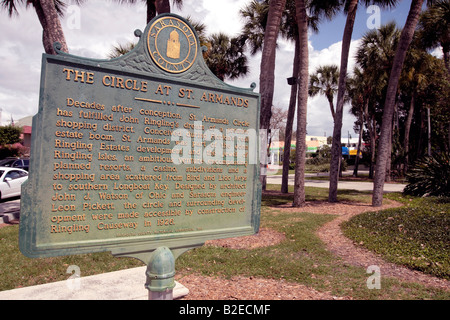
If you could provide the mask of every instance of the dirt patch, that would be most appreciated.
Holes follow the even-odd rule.
[[[237,276],[230,279],[226,279],[215,277],[208,277],[191,274],[177,274],[176,279],[190,290],[188,295],[182,298],[184,300],[348,300],[352,298],[348,297],[338,297],[334,296],[329,292],[321,292],[300,284],[291,283],[283,280],[277,280],[258,278]]]
[[[228,248],[233,249],[253,249],[257,248],[270,246],[275,245],[279,243],[285,239],[285,234],[281,233],[268,228],[261,228],[257,234],[249,236],[238,237],[207,241],[205,244],[207,246],[215,246]]]
[[[291,203],[275,206],[270,208],[284,212],[309,212],[317,214],[330,214],[339,215],[339,217],[326,224],[318,230],[316,234],[326,245],[329,250],[349,264],[366,268],[372,265],[376,265],[380,267],[381,276],[397,277],[403,281],[415,282],[425,285],[450,290],[450,281],[431,276],[390,263],[385,262],[381,257],[355,244],[344,236],[340,228],[340,224],[354,216],[364,212],[381,210],[402,206],[396,201],[386,201],[382,207],[376,208],[366,203],[343,202],[331,203],[324,201],[314,201],[301,208],[293,208]],[[300,284],[291,283],[281,280],[277,280],[238,276],[231,279],[225,279],[217,277],[208,277],[191,274],[179,274],[177,280],[190,289],[190,294],[182,299],[189,300],[217,299],[230,300],[236,299],[241,300],[251,299],[284,300],[351,300],[351,297],[337,297],[328,292],[321,292]],[[285,235],[266,228],[261,228],[260,233],[251,236],[208,241],[206,245],[213,245],[236,249],[248,249],[274,245],[285,239]]]

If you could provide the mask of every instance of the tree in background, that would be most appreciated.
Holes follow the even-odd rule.
[[[0,5],[2,8],[7,10],[10,17],[18,13],[17,10],[17,5],[25,4],[27,7],[32,6],[35,10],[43,30],[42,40],[45,52],[48,54],[56,54],[54,47],[54,43],[58,43],[62,46],[58,49],[68,53],[68,49],[60,20],[63,15],[66,4],[59,0],[1,0]],[[75,3],[82,4],[83,0],[79,0]]]
[[[339,71],[339,67],[335,65],[324,65],[317,68],[314,73],[310,75],[308,95],[312,98],[318,94],[325,95],[329,103],[331,114],[334,120],[335,116],[334,97],[337,92],[338,87]]]
[[[21,138],[22,128],[9,125],[7,126],[0,126],[0,159],[11,156],[16,156],[21,153],[21,149],[11,145],[21,142]]]
[[[386,166],[388,157],[390,142],[392,122],[399,79],[401,75],[403,65],[407,52],[409,46],[411,42],[420,16],[423,0],[412,0],[410,10],[400,38],[390,75],[387,91],[386,98],[384,105],[383,116],[379,141],[377,160],[375,175],[372,201],[372,205],[377,207],[382,205],[383,195],[383,190],[386,173]]]
[[[241,46],[238,38],[231,38],[223,33],[216,33],[207,38],[207,44],[208,50],[205,52],[204,57],[206,63],[210,69],[219,79],[223,81],[226,79],[234,79],[246,75],[249,69],[246,55],[244,53],[244,47]]]
[[[328,202],[337,202],[337,190],[341,157],[341,135],[343,112],[343,108],[345,99],[348,59],[352,33],[358,5],[358,0],[348,0],[343,1],[344,11],[347,15],[346,23],[344,28],[342,44],[340,67],[339,83],[336,107],[336,113],[333,130],[332,159],[330,165],[330,185]],[[363,2],[367,5],[371,3],[384,7],[393,6],[397,3],[397,0],[381,0],[367,1],[367,0]]]
[[[450,77],[450,0],[440,0],[438,1],[434,1],[433,5],[421,14],[419,22],[419,32],[421,36],[422,43],[426,49],[433,49],[442,46],[443,56],[448,75]]]

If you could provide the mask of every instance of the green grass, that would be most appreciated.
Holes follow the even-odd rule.
[[[31,259],[21,254],[18,247],[18,225],[0,228],[0,291],[46,283],[66,280],[71,276],[67,272],[69,265],[75,265],[80,266],[81,276],[86,276],[119,270],[143,265],[143,263],[135,259],[127,258],[115,258],[109,253],[98,253],[48,258]]]
[[[286,237],[284,241],[276,245],[264,248],[235,250],[227,248],[204,246],[187,252],[177,259],[176,268],[180,275],[191,273],[229,278],[238,275],[280,280],[303,284],[320,291],[325,291],[337,296],[346,296],[358,299],[450,299],[450,293],[439,289],[429,288],[413,283],[408,283],[382,276],[380,290],[371,290],[367,288],[367,280],[369,276],[364,268],[349,265],[328,251],[323,243],[316,235],[316,230],[337,216],[326,214],[321,215],[303,212],[287,212],[272,208],[279,204],[292,202],[292,195],[280,196],[270,196],[264,195],[262,200],[261,217],[261,227],[266,227],[284,233]],[[23,256],[17,248],[18,226],[8,226],[0,230],[0,243],[1,247],[0,266],[1,273],[0,290],[5,290],[13,288],[69,279],[66,272],[68,265],[79,265],[82,276],[118,270],[142,265],[140,261],[124,258],[114,258],[108,253],[102,253],[42,259],[30,259]],[[349,190],[341,190],[338,198],[343,201],[369,203],[371,198],[370,194]],[[326,201],[329,190],[318,188],[307,188],[307,201]],[[268,185],[268,189],[279,190],[279,186]]]
[[[337,217],[333,215],[321,215],[303,212],[286,213],[279,210],[269,209],[266,205],[262,211],[262,227],[267,227],[286,234],[286,240],[279,244],[269,247],[250,250],[212,247],[203,247],[192,250],[181,256],[177,261],[177,270],[183,274],[195,272],[207,276],[215,276],[229,278],[238,275],[267,278],[268,279],[285,280],[306,285],[320,291],[326,291],[338,296],[350,296],[356,299],[450,299],[450,293],[439,289],[427,288],[414,283],[408,283],[382,276],[381,283],[382,290],[371,290],[367,288],[367,280],[369,276],[365,269],[349,265],[329,252],[314,232],[323,225]],[[277,202],[264,196],[263,201],[267,204],[274,205],[290,201],[288,197],[281,197]],[[360,194],[358,198],[368,198],[368,195]],[[310,194],[318,191],[309,189]],[[321,193],[318,198],[323,198]]]
[[[403,202],[405,206],[398,208],[386,210],[379,212],[370,212],[353,217],[350,221],[343,224],[343,230],[345,235],[357,243],[361,243],[367,248],[382,255],[386,260],[450,280],[450,199],[428,198],[418,198],[394,196],[396,200]]]

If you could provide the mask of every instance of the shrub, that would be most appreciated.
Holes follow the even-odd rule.
[[[426,156],[417,162],[407,175],[407,179],[408,183],[404,190],[404,193],[417,196],[441,196],[450,197],[450,152],[441,152],[431,156]]]

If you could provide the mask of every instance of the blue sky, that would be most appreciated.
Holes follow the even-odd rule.
[[[338,41],[342,41],[343,32],[346,20],[346,16],[341,12],[330,21],[323,21],[319,26],[319,34],[315,34],[311,35],[310,39],[315,50],[321,50]],[[381,25],[383,25],[395,20],[398,26],[403,26],[406,20],[410,7],[411,1],[401,0],[395,8],[380,9],[380,19]],[[372,16],[373,11],[367,13],[366,7],[360,5],[358,9],[353,32],[352,39],[359,39],[369,30],[367,26],[367,20]]]

